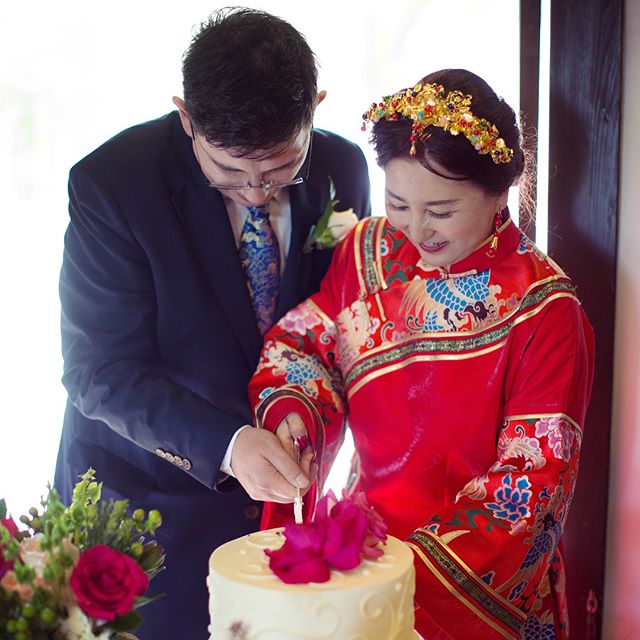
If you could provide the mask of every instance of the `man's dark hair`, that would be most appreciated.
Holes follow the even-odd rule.
[[[203,135],[210,144],[232,150],[239,155],[248,155],[257,150],[278,150],[288,144],[303,127],[311,125],[317,100],[317,69],[315,56],[303,36],[286,21],[262,11],[232,6],[215,12],[201,26],[184,55],[182,67],[185,106],[195,130]]]

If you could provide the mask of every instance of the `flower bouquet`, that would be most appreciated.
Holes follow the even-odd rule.
[[[0,640],[136,640],[129,632],[135,630],[142,619],[135,609],[155,599],[144,596],[150,579],[163,569],[164,551],[152,538],[161,523],[161,515],[155,509],[146,514],[140,508],[128,515],[128,500],[100,501],[102,484],[95,481],[94,470],[89,469],[74,488],[71,505],[65,507],[53,487],[41,501],[41,510],[34,507],[19,520],[27,529],[21,530],[7,513],[5,501],[0,499]]]

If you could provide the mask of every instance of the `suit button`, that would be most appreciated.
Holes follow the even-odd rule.
[[[174,455],[168,452],[165,455],[165,459],[170,462],[173,463],[174,461]]]
[[[259,517],[260,513],[258,506],[254,504],[249,506],[245,508],[244,513],[247,519],[255,519]]]
[[[192,466],[192,465],[189,459],[184,458],[182,462],[183,462],[183,468],[186,470],[190,470]]]
[[[156,448],[155,453],[160,457],[164,458],[166,454],[165,455],[165,451],[160,448]]]
[[[182,458],[178,456],[174,456],[174,462],[177,466],[181,467],[183,466],[183,462]]]

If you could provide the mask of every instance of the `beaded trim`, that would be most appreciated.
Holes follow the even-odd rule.
[[[345,388],[349,389],[360,377],[380,367],[388,365],[393,362],[398,362],[412,356],[425,356],[435,354],[440,354],[444,357],[465,353],[471,355],[475,352],[501,342],[508,336],[518,318],[542,302],[545,298],[554,293],[575,294],[574,286],[566,281],[554,281],[527,295],[521,302],[517,315],[509,321],[472,336],[458,333],[454,333],[445,337],[440,336],[434,338],[417,336],[412,340],[365,358],[354,365],[345,375]]]
[[[435,542],[423,533],[416,531],[409,537],[409,541],[414,541],[422,547],[429,556],[452,581],[480,606],[507,627],[516,632],[521,628],[523,620],[503,606],[487,593],[487,589],[474,582]]]

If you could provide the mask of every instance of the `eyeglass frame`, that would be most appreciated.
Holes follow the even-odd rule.
[[[250,183],[242,185],[228,185],[211,182],[205,178],[206,186],[222,191],[238,191],[245,192],[254,189],[259,189],[266,191],[298,185],[303,183],[308,179],[310,167],[310,156],[312,149],[313,132],[310,130],[309,139],[309,143],[304,158],[303,162],[298,171],[300,171],[305,164],[307,165],[305,176],[298,176],[292,180],[281,183],[264,183],[261,179],[259,185],[253,185]],[[197,161],[200,163],[197,147],[196,135],[194,129],[192,121],[189,120],[192,136],[193,144]]]

